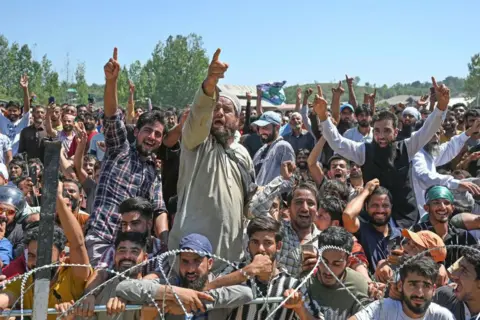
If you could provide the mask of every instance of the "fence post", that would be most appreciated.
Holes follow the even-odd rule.
[[[61,141],[45,141],[44,166],[42,193],[42,200],[39,227],[39,232],[36,267],[52,264],[52,259],[53,232],[55,221],[54,217],[56,210],[56,199],[58,184]],[[47,320],[48,303],[50,290],[51,270],[45,269],[35,273],[34,296],[33,315],[33,319],[38,320]]]

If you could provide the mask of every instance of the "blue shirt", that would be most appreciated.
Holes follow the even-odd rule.
[[[374,226],[370,223],[360,220],[360,228],[355,235],[362,246],[369,261],[369,270],[373,275],[379,261],[387,258],[390,253],[389,250],[389,244],[400,243],[402,237],[400,228],[393,228],[389,223],[389,235],[386,237],[374,228]]]
[[[3,265],[4,266],[8,265],[13,258],[13,246],[11,242],[6,238],[4,238],[0,240],[0,260],[2,261]]]

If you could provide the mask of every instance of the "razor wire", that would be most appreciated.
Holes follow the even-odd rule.
[[[170,256],[175,256],[181,253],[186,252],[204,255],[207,253],[194,250],[171,250],[158,255],[131,267],[121,273],[114,270],[106,268],[101,268],[97,269],[115,275],[90,291],[79,299],[68,309],[57,317],[57,320],[69,314],[71,310],[87,297],[105,286],[119,277],[123,279],[132,279],[125,275],[134,269],[137,269],[153,260],[157,260],[160,273],[164,277],[166,284],[173,294],[177,303],[182,309],[187,319],[191,318],[193,314],[189,314],[182,302],[176,293],[167,276],[163,267],[163,261]],[[287,297],[268,297],[269,291],[267,288],[267,297],[264,297],[262,293],[250,276],[246,275],[252,285],[252,289],[259,292],[262,297],[253,301],[257,304],[264,304],[264,308],[268,303],[280,303],[265,319],[271,319],[279,309],[283,307],[288,300],[305,285],[314,274],[320,264],[324,262],[323,257],[323,252],[327,250],[335,250],[344,252],[360,261],[359,259],[343,248],[335,246],[324,246],[317,249],[318,254],[316,263],[311,271],[305,276],[297,287]],[[20,310],[8,310],[9,314],[19,315],[22,320],[24,316],[24,304],[23,299],[25,292],[25,286],[29,277],[40,270],[61,267],[83,267],[92,268],[92,265],[84,264],[55,263],[33,269],[21,275],[16,276],[11,279],[7,280],[2,284],[4,288],[13,282],[21,280],[21,287],[20,296],[15,303],[20,299]],[[461,245],[444,245],[446,246],[437,247],[424,250],[419,253],[405,259],[394,272],[393,279],[397,279],[398,273],[413,260],[420,258],[432,251],[443,249],[463,249],[472,250],[480,253],[480,249],[471,246]],[[134,281],[132,282],[145,293],[157,310],[161,318],[164,319],[165,313],[165,304],[161,309],[151,294]],[[333,272],[325,262],[323,265],[327,270],[341,286],[353,299],[357,303],[361,306],[362,304],[357,298]],[[235,269],[239,269],[238,265],[225,259],[213,254],[208,254],[208,256],[226,263]],[[105,306],[96,306],[95,312],[102,312]],[[137,310],[143,307],[130,305],[129,310]],[[383,289],[383,298],[391,280]],[[60,312],[55,312],[50,308],[48,312],[50,314]],[[169,271],[173,271],[173,265]],[[372,283],[378,284],[377,280]],[[4,316],[3,311],[0,315]],[[32,287],[33,283],[28,289]]]

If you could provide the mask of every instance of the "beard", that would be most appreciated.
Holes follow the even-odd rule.
[[[359,179],[363,177],[362,171],[359,170],[359,171],[350,172],[350,178],[357,179]]]
[[[276,133],[275,131],[271,133],[268,136],[262,135],[260,137],[263,144],[266,144],[272,142],[276,139]]]
[[[391,214],[390,215],[386,215],[386,217],[385,219],[381,221],[374,219],[374,217],[372,215],[368,214],[368,219],[371,224],[379,227],[384,226],[388,224],[390,220]]]
[[[132,268],[131,270],[125,273],[125,276],[133,278],[135,278],[139,275],[141,271],[141,267],[135,265],[137,264],[135,260],[127,259],[123,259],[121,260],[120,260],[117,266],[115,266],[116,271],[121,273],[124,272],[129,269]],[[131,262],[131,264],[123,265],[121,265],[125,262]]]
[[[95,124],[93,123],[84,123],[84,124],[86,131],[93,131],[95,128]]]
[[[440,147],[438,142],[429,142],[424,146],[424,150],[434,158],[438,156],[439,152],[439,147]]]
[[[74,213],[79,206],[79,200],[72,197],[71,195],[64,191],[63,193],[63,197],[66,198],[68,198],[71,204],[71,209]]]
[[[411,124],[407,124],[409,125],[404,124],[402,128],[402,135],[405,137],[403,138],[407,138],[411,137],[412,132],[413,132],[415,127],[415,123]]]
[[[63,127],[63,131],[68,133],[72,131],[73,130],[73,126],[71,125],[64,125]]]
[[[19,119],[19,115],[10,114],[9,113],[8,118],[11,122],[14,122],[18,120]]]
[[[224,126],[217,128],[212,127],[210,132],[214,137],[217,142],[224,146],[226,146],[229,140],[234,137],[235,133],[237,129],[235,125],[231,125],[225,124]]]
[[[299,168],[301,170],[306,170],[308,167],[307,163],[302,161],[303,162],[297,162],[297,168]]]
[[[370,126],[370,122],[367,120],[362,120],[358,122],[358,126],[364,128],[366,128]]]
[[[431,303],[431,300],[427,300],[425,297],[423,298],[418,297],[413,295],[409,297],[407,297],[402,291],[402,300],[407,306],[411,311],[417,315],[422,315],[426,312],[429,307]],[[423,299],[424,303],[420,306],[416,305],[415,306],[411,299]]]
[[[184,276],[180,275],[181,285],[182,283],[181,287],[190,289],[198,291],[204,291],[205,285],[207,283],[208,279],[208,274],[206,274],[202,276],[198,276],[197,279],[196,279],[192,281],[190,280],[185,276],[190,273],[188,273]]]
[[[353,120],[349,119],[347,120],[343,120],[341,119],[338,124],[337,128],[340,134],[342,134],[346,131],[354,126],[354,124]]]

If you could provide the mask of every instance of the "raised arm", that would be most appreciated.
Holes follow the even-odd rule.
[[[190,113],[183,128],[182,137],[182,144],[189,150],[193,150],[207,138],[210,132],[212,121],[213,113],[216,103],[216,87],[219,80],[224,77],[224,75],[228,68],[228,64],[221,62],[219,58],[221,50],[217,49],[209,66],[207,76],[202,84],[202,88],[197,91]]]
[[[364,103],[368,104],[370,107],[371,114],[372,116],[375,114],[376,110],[375,102],[376,98],[376,88],[375,88],[373,93],[371,94],[365,93],[364,96]]]
[[[45,119],[45,127],[48,137],[52,138],[56,138],[58,134],[58,132],[54,129],[53,128],[51,118],[52,114],[53,115],[55,107],[55,103],[54,105],[53,103],[48,106]]]
[[[302,91],[300,87],[298,87],[296,91],[296,99],[295,108],[295,112],[300,112],[301,105],[302,99]],[[304,98],[304,101],[303,105],[308,105],[308,96],[306,102]]]
[[[336,123],[339,123],[340,119],[340,101],[341,97],[344,93],[344,90],[341,84],[340,80],[337,88],[332,88],[332,102],[331,106],[332,116]],[[318,84],[317,88],[320,87]],[[321,89],[322,88],[320,88],[319,93]]]
[[[259,117],[263,114],[262,101],[262,92],[261,88],[257,87],[257,95],[256,104],[257,116]]]
[[[20,82],[20,86],[22,87],[23,93],[24,106],[23,110],[23,114],[25,114],[29,112],[30,110],[30,97],[28,87],[29,82],[28,81],[29,79],[27,74],[26,73],[21,77]]]
[[[117,81],[120,69],[120,65],[118,61],[118,51],[115,46],[113,53],[113,57],[109,59],[108,63],[104,66],[104,70],[106,81],[104,93],[104,111],[105,117],[111,117],[116,114],[118,106],[117,85]]]
[[[76,174],[80,183],[83,184],[88,177],[88,176],[87,172],[83,169],[83,165],[85,153],[86,146],[88,141],[87,133],[82,130],[76,133],[75,139],[77,140],[77,146],[74,157],[74,166]]]
[[[89,264],[89,260],[85,244],[85,241],[82,228],[70,209],[66,204],[63,195],[63,183],[59,183],[57,195],[56,209],[62,228],[69,243],[70,253],[70,262],[73,264]],[[90,269],[82,267],[73,267],[73,273],[77,279],[87,281],[90,274]]]
[[[135,87],[134,83],[130,80],[129,81],[129,94],[127,110],[126,115],[126,123],[129,124],[134,124],[135,114],[135,109],[134,111],[135,104],[134,99]]]
[[[322,95],[317,94],[317,95],[314,101],[314,109],[318,116],[321,122],[323,136],[333,150],[342,156],[360,165],[363,165],[365,161],[365,144],[363,143],[355,142],[340,135],[335,125],[328,119],[327,108],[327,102]]]
[[[314,181],[317,185],[321,184],[324,178],[324,173],[321,166],[318,162],[318,158],[319,158],[323,150],[324,146],[326,142],[325,138],[322,136],[313,149],[308,158],[307,161],[309,171]]]
[[[167,134],[163,140],[163,143],[166,147],[171,148],[180,140],[182,134],[182,130],[190,112],[189,108],[183,112],[183,113],[178,124],[173,127]]]
[[[343,213],[342,218],[343,223],[346,230],[352,234],[357,232],[360,227],[360,223],[359,216],[363,208],[365,202],[367,198],[379,185],[379,179],[373,179],[367,183],[364,189],[353,199],[348,203]]]
[[[448,88],[443,84],[439,86],[436,82],[434,77],[432,78],[433,85],[435,89],[435,94],[438,102],[435,110],[429,115],[421,129],[409,138],[404,141],[406,145],[408,153],[410,159],[413,159],[414,155],[430,141],[433,136],[440,127],[442,122],[442,117],[446,109],[447,109],[450,98],[450,92]]]
[[[346,81],[349,94],[349,103],[355,108],[358,106],[354,90],[353,85],[354,78],[349,78],[348,75],[344,75],[346,76]]]

